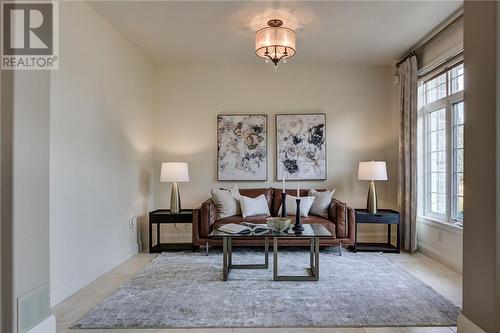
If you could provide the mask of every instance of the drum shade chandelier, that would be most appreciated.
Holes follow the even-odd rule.
[[[266,60],[266,62],[271,61],[277,69],[279,61],[286,63],[288,58],[293,57],[295,53],[296,44],[295,31],[282,26],[284,21],[277,19],[272,19],[267,22],[268,26],[257,31],[255,38],[255,52],[257,56]]]

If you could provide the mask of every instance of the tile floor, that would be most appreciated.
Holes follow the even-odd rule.
[[[89,330],[74,330],[67,328],[91,309],[104,298],[133,276],[157,255],[151,254],[138,254],[119,266],[96,280],[53,308],[53,312],[56,318],[58,333],[286,333],[425,333],[451,333],[456,332],[456,327],[441,327],[437,328],[423,327],[393,328],[257,328],[197,329],[150,329],[146,330],[132,329],[102,330],[95,329]],[[418,253],[414,254],[403,253],[399,255],[393,254],[387,254],[395,262],[424,282],[428,284],[455,304],[461,308],[462,296],[462,279],[460,274],[428,257]]]

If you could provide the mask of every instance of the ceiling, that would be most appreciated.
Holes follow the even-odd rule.
[[[297,54],[289,61],[295,63],[346,63],[391,64],[400,55],[461,6],[463,1],[309,1],[134,1],[115,1],[88,1],[99,14],[119,31],[155,64],[255,64],[262,60],[254,56],[254,32],[265,25],[268,19],[275,18],[283,19],[284,25],[296,30],[297,40]]]

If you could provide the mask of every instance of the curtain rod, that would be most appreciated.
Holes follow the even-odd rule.
[[[431,42],[435,39],[441,34],[445,31],[452,27],[457,23],[463,18],[463,6],[462,6],[444,21],[436,27],[430,32],[426,35],[401,56],[399,58],[395,66],[398,67],[406,60],[410,57],[416,54],[417,51]]]
[[[403,57],[397,62],[395,66],[398,68],[400,68],[398,67],[408,59],[411,57],[416,55],[416,51],[415,50],[411,50],[410,52]]]

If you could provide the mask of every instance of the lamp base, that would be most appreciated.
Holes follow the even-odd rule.
[[[378,203],[376,190],[374,181],[371,181],[369,187],[367,199],[367,212],[371,214],[377,214],[378,207]]]
[[[181,205],[180,196],[178,185],[175,181],[172,185],[171,195],[170,202],[170,212],[173,213],[180,213],[181,209]]]

